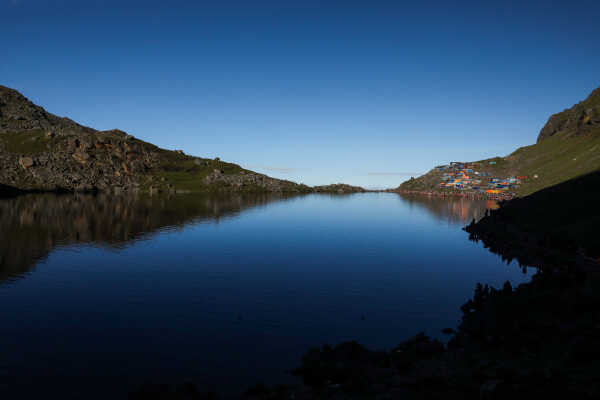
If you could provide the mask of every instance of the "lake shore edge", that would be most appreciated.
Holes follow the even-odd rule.
[[[479,283],[475,288],[473,297],[461,306],[462,318],[456,330],[450,327],[442,332],[450,337],[446,344],[420,333],[388,351],[373,351],[355,341],[309,349],[292,375],[302,378],[303,384],[270,386],[257,384],[238,398],[262,400],[271,399],[393,399],[397,398],[422,399],[446,398],[453,399],[501,399],[540,398],[559,395],[587,399],[600,395],[594,371],[600,370],[600,314],[594,307],[600,303],[600,281],[596,268],[590,268],[590,258],[577,251],[559,251],[551,246],[531,246],[531,232],[519,231],[516,226],[509,226],[498,216],[510,201],[502,202],[500,209],[486,212],[484,218],[465,227],[472,241],[481,241],[485,247],[498,254],[509,264],[515,259],[523,269],[533,265],[537,271],[530,281],[513,288],[507,281],[501,289]],[[132,399],[151,398],[152,386],[148,386],[133,395]],[[507,236],[495,236],[498,231],[509,232],[514,241],[507,240]],[[170,387],[172,395],[176,397],[178,388]],[[526,243],[516,250],[515,243]]]

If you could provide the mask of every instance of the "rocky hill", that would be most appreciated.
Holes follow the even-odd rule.
[[[596,88],[587,99],[560,113],[552,115],[540,132],[536,144],[519,148],[508,156],[470,162],[468,164],[476,164],[479,172],[483,172],[485,176],[498,178],[522,176],[526,177],[515,191],[518,196],[530,194],[537,191],[595,171],[600,170],[600,88]],[[401,184],[395,191],[457,191],[454,189],[442,189],[437,185],[445,171],[435,168],[423,176],[411,179]]]
[[[566,137],[576,136],[597,133],[600,128],[600,87],[593,91],[587,99],[562,112],[552,115],[540,132],[536,143],[538,143],[555,135]]]
[[[337,183],[339,184],[334,184],[318,186],[315,186],[312,188],[314,192],[319,193],[324,193],[343,194],[354,193],[367,192],[367,190],[361,187],[354,186],[341,183]]]
[[[46,191],[84,191],[107,190],[118,192],[135,190],[158,191],[193,191],[296,192],[314,192],[309,186],[269,177],[220,160],[201,158],[187,155],[182,151],[169,151],[138,139],[120,130],[100,131],[81,125],[67,118],[58,117],[37,106],[15,90],[0,85],[0,191],[31,190]],[[328,190],[324,187],[318,191],[338,191],[337,187]]]

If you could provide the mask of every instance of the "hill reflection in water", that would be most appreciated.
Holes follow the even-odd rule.
[[[470,240],[460,228],[484,212],[485,202],[453,199],[406,198],[388,192],[334,196],[314,194],[290,198],[266,195],[186,195],[151,197],[62,195],[33,195],[0,200],[0,253],[1,261],[0,308],[0,343],[4,344],[0,365],[0,387],[7,398],[47,397],[112,399],[147,382],[191,382],[207,390],[239,392],[260,381],[274,383],[295,382],[285,371],[296,367],[308,347],[354,339],[374,349],[388,349],[420,330],[439,338],[443,328],[456,326],[462,305],[479,281],[499,288],[508,279],[514,287],[530,278],[515,268],[507,268],[500,258]]]
[[[416,194],[399,194],[403,202],[408,203],[410,207],[418,207],[424,209],[438,220],[445,221],[451,224],[464,225],[470,223],[473,219],[478,220],[484,216],[487,209],[494,209],[498,208],[497,202],[493,200],[479,200],[457,197],[447,197],[443,198],[434,196],[427,196]]]
[[[9,198],[0,199],[0,282],[18,279],[31,270],[55,248],[75,244],[87,244],[112,248],[121,248],[132,242],[147,239],[154,234],[165,229],[180,229],[187,225],[207,221],[217,223],[223,218],[234,216],[247,209],[286,199],[290,197],[274,194],[182,195],[169,196],[123,195],[83,195],[32,194]]]

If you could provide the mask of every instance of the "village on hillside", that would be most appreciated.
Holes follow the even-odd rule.
[[[483,172],[483,169],[493,168],[497,161],[483,161],[485,162],[474,163],[452,162],[448,165],[442,165],[435,168],[443,174],[438,184],[439,189],[451,189],[485,194],[489,197],[512,197],[523,181],[530,177],[523,176],[498,177],[489,172]],[[537,179],[537,176],[532,177]]]

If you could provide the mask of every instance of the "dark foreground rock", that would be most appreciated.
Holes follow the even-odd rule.
[[[461,307],[463,314],[461,325],[448,343],[444,344],[421,333],[388,351],[372,351],[355,342],[345,342],[333,347],[325,346],[309,350],[301,360],[301,364],[293,373],[303,379],[303,384],[272,387],[257,385],[238,397],[246,399],[483,399],[529,399],[562,398],[590,399],[600,397],[600,387],[597,382],[600,360],[600,280],[570,268],[559,270],[540,269],[531,282],[512,289],[509,283],[497,289],[477,284],[474,296]],[[174,386],[161,388],[163,397],[151,397],[158,395],[142,391],[132,394],[132,399],[220,398],[215,394],[202,393],[199,388],[193,397],[179,397]]]
[[[600,214],[597,209],[600,199],[600,170],[540,191],[528,196],[501,203],[500,209],[489,211],[487,215],[478,222],[474,222],[465,228],[472,240],[480,240],[492,251],[501,255],[508,260],[518,259],[522,264],[559,267],[566,265],[577,265],[582,268],[592,270],[600,270],[600,235],[597,230],[600,225]]]
[[[507,281],[501,289],[478,284],[472,297],[461,308],[463,315],[457,330],[445,329],[450,338],[446,345],[421,333],[388,351],[372,351],[355,342],[310,349],[301,360],[301,365],[292,372],[303,380],[302,385],[269,387],[260,384],[239,397],[251,399],[547,399],[559,398],[588,399],[600,398],[600,269],[596,263],[599,252],[597,229],[599,223],[596,208],[600,201],[600,172],[573,180],[526,197],[502,203],[500,208],[467,228],[473,239],[479,240],[509,261],[516,257],[524,267],[534,265],[538,268],[531,281],[514,288]]]

